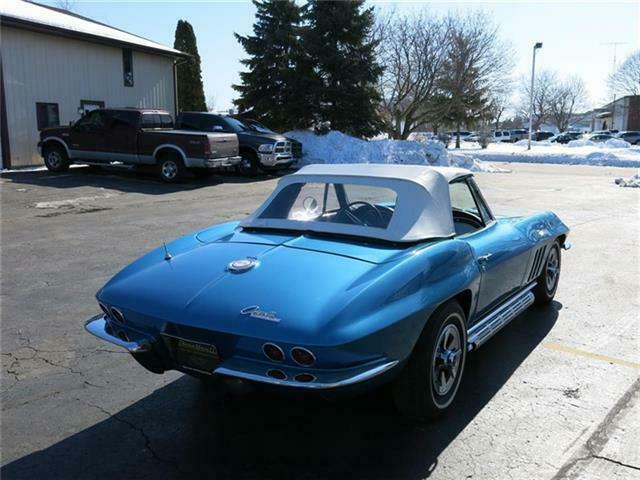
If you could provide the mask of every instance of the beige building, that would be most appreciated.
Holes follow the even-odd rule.
[[[171,112],[176,112],[175,64],[187,56],[182,52],[60,9],[20,0],[1,0],[0,7],[1,68],[0,73],[1,95],[0,110],[2,169],[43,164],[37,152],[39,129],[49,126],[64,125],[76,120],[86,111],[99,107],[139,107],[165,109]]]

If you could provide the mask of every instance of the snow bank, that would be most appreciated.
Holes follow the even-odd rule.
[[[607,148],[627,148],[632,147],[630,143],[624,140],[616,138],[615,138],[607,140],[603,145]]]
[[[413,141],[407,140],[374,139],[369,141],[355,138],[338,131],[331,131],[324,135],[318,135],[311,131],[293,131],[285,133],[287,137],[300,141],[303,146],[303,158],[300,165],[316,163],[385,163],[442,166],[457,166],[480,172],[491,172],[506,171],[480,161],[472,155],[448,152],[442,143],[434,140]]]
[[[477,145],[465,143],[461,151],[472,155],[482,161],[499,162],[570,164],[578,164],[598,166],[607,166],[640,168],[640,146],[629,146],[627,142],[619,143],[618,139],[609,140],[609,142],[596,143],[581,139],[572,141],[565,145],[547,142],[532,142],[532,150],[527,150],[526,143],[518,142],[514,144],[506,143],[492,143],[485,149],[480,149]]]
[[[548,147],[553,146],[552,142],[546,141],[536,141],[532,140],[531,142],[531,146]],[[528,147],[528,139],[524,139],[516,142],[513,145],[524,147]]]
[[[616,178],[614,181],[614,183],[621,187],[623,187],[640,188],[640,174],[636,174],[629,178],[630,179]]]

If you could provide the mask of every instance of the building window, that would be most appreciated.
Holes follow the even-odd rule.
[[[56,126],[60,125],[58,103],[45,103],[37,102],[36,105],[37,119],[38,131],[48,127]]]
[[[128,49],[122,49],[123,57],[123,71],[124,87],[134,87],[133,65],[133,61],[132,50]]]

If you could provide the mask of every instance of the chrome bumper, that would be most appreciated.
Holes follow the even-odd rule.
[[[391,361],[385,360],[345,369],[324,371],[317,369],[302,369],[298,367],[288,367],[277,364],[271,364],[239,358],[231,358],[222,362],[211,374],[216,374],[284,387],[315,390],[345,387],[370,380],[394,368],[399,362],[395,360]],[[104,314],[99,314],[86,322],[85,329],[90,333],[100,339],[125,349],[134,355],[153,351],[153,341],[150,337],[134,341],[117,337],[118,333],[106,320]],[[296,375],[302,373],[312,374],[315,380],[308,382],[298,381],[294,379]],[[268,372],[275,369],[285,372],[286,378],[280,379],[269,376]]]
[[[85,327],[86,330],[93,335],[103,340],[118,346],[127,350],[131,353],[139,353],[146,352],[151,350],[151,344],[148,340],[136,341],[125,340],[118,337],[116,332],[114,332],[108,324],[103,314],[99,314],[86,322]]]
[[[258,155],[261,165],[268,167],[273,167],[281,165],[288,164],[292,163],[294,160],[293,156],[289,153],[268,154],[262,153]]]
[[[232,167],[238,165],[243,159],[239,156],[230,156],[232,157],[212,158],[185,158],[185,166],[188,168],[203,168],[216,169],[228,167]]]

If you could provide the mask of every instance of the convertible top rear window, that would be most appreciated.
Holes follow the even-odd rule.
[[[387,229],[393,216],[397,197],[397,193],[392,189],[380,186],[360,184],[309,182],[297,182],[284,187],[272,200],[266,209],[259,215],[260,219],[290,220],[298,222],[314,222],[364,226],[372,228]]]

